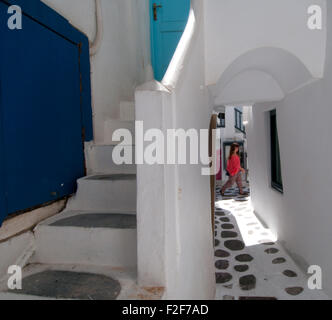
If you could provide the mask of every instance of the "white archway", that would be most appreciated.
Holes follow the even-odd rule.
[[[278,101],[284,99],[287,94],[315,80],[313,76],[302,62],[294,55],[282,49],[278,48],[265,47],[250,51],[239,57],[232,63],[220,77],[218,83],[211,89],[215,105],[237,104],[250,105],[261,102],[269,102]]]

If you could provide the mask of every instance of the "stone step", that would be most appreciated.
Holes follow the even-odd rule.
[[[157,300],[162,299],[163,289],[153,291],[138,287],[137,282],[137,274],[136,269],[126,268],[119,269],[115,268],[80,265],[60,265],[38,264],[30,264],[23,269],[23,273],[22,290],[9,290],[6,283],[1,283],[0,294],[0,300],[99,300]]]
[[[67,210],[79,210],[97,212],[112,212],[116,211],[121,212],[136,212],[136,205],[137,193],[136,178],[136,174],[108,174],[104,175],[93,175],[82,178],[78,180],[78,188],[75,196],[68,201]]]
[[[121,102],[120,103],[120,119],[126,121],[135,121],[135,102],[133,101],[123,101]]]
[[[135,146],[124,146],[130,155],[131,153],[131,159],[133,164],[121,164],[119,165],[113,162],[113,152],[116,145],[97,145],[95,144],[88,147],[88,151],[87,155],[88,159],[88,166],[87,170],[89,175],[98,173],[111,174],[136,174],[135,155]]]
[[[128,121],[116,119],[108,119],[105,121],[104,128],[104,143],[102,144],[109,145],[115,145],[119,143],[119,141],[117,141],[113,140],[113,134],[116,130],[121,129],[125,129],[129,131],[131,135],[132,140],[131,143],[126,143],[129,145],[134,143],[135,141],[135,122],[133,121]]]
[[[106,266],[119,268],[136,267],[137,263],[137,243],[136,214],[130,213],[108,213],[73,211],[66,211],[45,221],[35,228],[36,250],[32,260],[33,263],[51,264],[75,264],[101,266]]]

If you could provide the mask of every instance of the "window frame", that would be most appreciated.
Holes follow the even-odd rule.
[[[243,124],[243,112],[240,110],[236,108],[234,108],[235,116],[235,128],[244,134],[246,134],[245,128]]]
[[[226,113],[224,112],[220,112],[218,115],[218,120],[217,127],[220,128],[226,128]],[[223,121],[222,123],[222,118],[219,116],[221,115],[225,116],[223,117]]]

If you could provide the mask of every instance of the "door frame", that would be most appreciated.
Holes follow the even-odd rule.
[[[215,227],[215,211],[216,181],[216,175],[211,171],[214,170],[213,166],[213,162],[210,163],[211,173],[210,178],[211,206],[211,217],[212,229],[213,239],[214,239]],[[211,116],[209,128],[209,155],[210,159],[216,159],[216,149],[214,144],[213,143],[213,134],[217,128],[217,116],[218,115],[214,114]]]

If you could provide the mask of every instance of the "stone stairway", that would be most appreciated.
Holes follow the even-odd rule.
[[[109,119],[105,121],[105,138],[102,144],[90,145],[88,153],[89,175],[78,180],[78,186],[76,194],[69,200],[64,211],[40,223],[34,230],[35,242],[35,250],[23,271],[23,291],[9,292],[3,288],[4,293],[0,294],[0,298],[5,298],[9,296],[30,298],[87,299],[160,299],[162,295],[162,290],[149,291],[137,287],[136,280],[137,252],[136,207],[136,165],[115,165],[112,160],[112,151],[116,144],[112,139],[112,135],[115,130],[121,128],[126,128],[134,134],[134,107],[132,103],[126,102],[121,105],[121,114],[123,119],[117,120]]]
[[[31,262],[35,263],[56,264],[77,264],[103,266],[109,266],[117,268],[135,268],[137,261],[137,248],[136,217],[134,214],[102,213],[98,213],[78,211],[67,211],[40,224],[35,230],[36,244],[36,252]]]
[[[120,103],[120,119],[106,119],[104,123],[104,138],[102,142],[95,143],[87,146],[88,149],[86,154],[88,165],[87,170],[89,175],[94,173],[113,174],[132,174],[136,173],[136,164],[126,164],[118,165],[114,163],[112,157],[114,148],[118,145],[119,141],[114,141],[112,138],[115,131],[119,129],[126,129],[131,133],[132,139],[132,143],[123,147],[129,148],[132,154],[132,159],[135,159],[135,144],[134,146],[135,138],[135,107],[134,102],[129,102],[125,101]]]
[[[112,211],[129,212],[129,213],[136,212],[136,174],[99,174],[88,176],[78,180],[78,187],[76,195],[68,201],[67,210],[78,210],[98,212],[107,212],[111,209]]]

